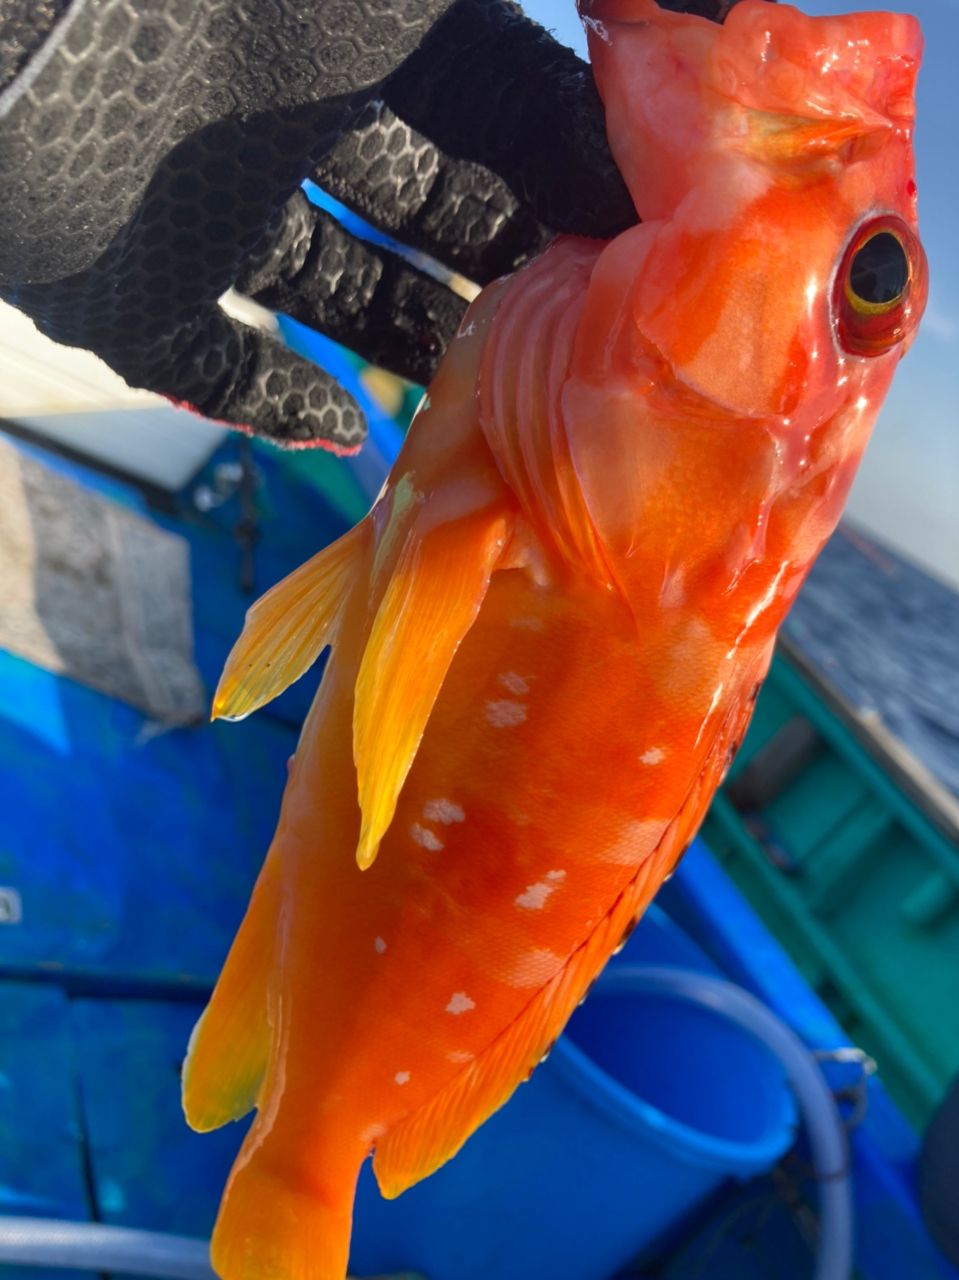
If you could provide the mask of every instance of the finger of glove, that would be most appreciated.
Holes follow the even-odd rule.
[[[553,235],[494,173],[473,161],[451,158],[380,101],[372,101],[315,170],[314,179],[319,186],[379,229],[482,284],[513,270],[544,248]]]
[[[533,209],[542,222],[556,230],[607,238],[636,222],[636,213],[608,147],[602,106],[588,66],[525,16],[512,0],[458,0],[403,65],[383,84],[382,97],[395,114],[430,139],[444,154],[478,162],[502,177],[517,197]]]
[[[236,366],[231,356],[226,359],[227,378],[212,387],[207,379],[197,387],[201,398],[190,400],[204,415],[246,428],[285,447],[298,448],[320,446],[339,454],[353,454],[360,448],[367,433],[363,413],[349,392],[318,366],[296,355],[269,333],[252,329],[218,313],[211,321],[206,338],[217,338],[216,345],[207,349],[228,352],[236,343]],[[186,369],[196,368],[196,361],[190,358]]]
[[[418,44],[451,0],[312,0],[73,0],[65,14],[51,24],[43,15],[50,8],[61,16],[62,0],[1,0],[0,19],[25,9],[29,21],[14,27],[9,57],[0,49],[0,67],[15,77],[0,97],[0,171],[5,179],[0,209],[0,280],[8,284],[56,279],[88,268],[106,249],[142,204],[156,171],[181,147],[216,147],[211,133],[229,127],[248,133],[246,176],[263,188],[261,203],[282,203],[363,102]],[[279,150],[295,177],[274,179],[269,153]],[[213,186],[224,186],[215,158],[196,175]]]
[[[323,446],[340,453],[356,452],[365,437],[364,416],[352,397],[323,370],[293,353],[271,334],[237,322],[214,303],[175,311],[169,304],[156,311],[142,292],[127,299],[117,298],[108,276],[99,290],[81,277],[72,293],[57,284],[27,286],[0,294],[31,316],[40,330],[59,343],[90,348],[133,387],[151,390],[203,414],[289,447]]]
[[[422,272],[391,251],[353,237],[331,215],[310,205],[301,193],[292,199],[272,240],[251,260],[235,287],[262,305],[319,330],[370,361],[414,382],[429,382],[466,309],[466,302],[446,285]]]
[[[289,448],[320,446],[344,455],[358,451],[366,435],[365,417],[353,397],[324,370],[290,351],[273,334],[243,325],[216,308],[203,317],[192,334],[179,334],[172,349],[156,351],[150,366],[143,370],[142,362],[117,361],[118,370],[131,381],[183,403],[214,420],[223,421]]]

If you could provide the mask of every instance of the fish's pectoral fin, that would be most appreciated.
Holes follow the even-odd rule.
[[[279,858],[271,851],[260,874],[246,914],[233,943],[211,999],[193,1030],[182,1072],[182,1104],[187,1121],[194,1130],[205,1132],[246,1115],[254,1107],[267,1068],[270,1040],[267,1005],[267,986],[276,951],[275,939],[279,909]]]
[[[277,696],[307,671],[324,648],[335,640],[336,628],[369,535],[369,525],[365,520],[267,591],[247,612],[244,629],[228,657],[214,697],[212,718],[242,719]]]
[[[524,1011],[505,1031],[430,1102],[392,1128],[376,1145],[373,1163],[380,1191],[387,1198],[394,1198],[433,1172],[455,1155],[475,1130],[511,1096],[517,1086],[528,1078],[558,1036],[630,924],[643,912],[659,887],[671,854],[667,847],[651,856],[584,944],[570,958],[561,971],[537,992]]]
[[[361,869],[371,865],[394,814],[397,801],[454,655],[479,612],[491,578],[509,539],[512,518],[497,508],[488,508],[439,525],[424,533],[415,521],[410,529],[374,619],[355,685],[353,740],[362,821],[356,857]]]

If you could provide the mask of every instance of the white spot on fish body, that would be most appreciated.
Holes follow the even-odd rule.
[[[508,671],[500,674],[498,678],[499,683],[511,693],[517,696],[522,696],[529,692],[529,684],[524,678],[514,671]]]
[[[435,852],[444,849],[444,844],[432,831],[418,823],[413,823],[410,829],[411,835],[414,841],[422,847],[430,851]]]
[[[464,992],[456,992],[451,997],[446,1007],[446,1012],[455,1015],[459,1015],[469,1011],[475,1008],[475,1002]]]
[[[640,758],[640,763],[647,765],[654,765],[658,764],[664,759],[665,753],[663,749],[659,747],[647,749]]]
[[[599,856],[602,862],[622,866],[636,866],[657,847],[668,825],[668,820],[651,819],[651,820],[627,822],[620,830],[618,835],[610,844],[599,851]]]
[[[461,1050],[452,1050],[447,1053],[447,1059],[451,1062],[457,1064],[464,1064],[474,1060],[475,1054],[469,1051]]]
[[[394,1075],[394,1080],[397,1085],[404,1085],[410,1081],[410,1071],[399,1071]]]
[[[538,948],[527,952],[518,959],[506,979],[512,987],[529,988],[539,987],[549,981],[563,964],[563,957],[548,948]]]
[[[383,938],[378,935],[374,940],[374,949],[377,954],[381,955],[385,953],[387,949],[387,944]]]
[[[365,1143],[373,1143],[386,1134],[386,1127],[378,1123],[373,1123],[360,1132],[360,1139]]]
[[[464,822],[465,818],[465,813],[462,807],[458,804],[445,798],[437,798],[427,802],[423,810],[423,816],[428,820],[447,825]]]
[[[485,719],[494,727],[499,728],[514,727],[526,721],[527,714],[525,706],[510,699],[487,701],[485,708]]]
[[[514,904],[518,907],[525,910],[539,910],[544,907],[548,899],[557,887],[555,883],[539,882],[528,886],[525,890],[514,899]]]
[[[546,873],[546,880],[559,884],[564,881],[566,877],[566,871],[561,869],[556,870],[551,870]]]

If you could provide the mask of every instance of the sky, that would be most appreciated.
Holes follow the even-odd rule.
[[[920,205],[920,229],[930,268],[930,297],[921,331],[899,369],[848,501],[847,512],[858,524],[959,587],[959,229],[959,146],[956,139],[957,70],[956,53],[959,49],[959,0],[914,0],[910,3],[855,4],[807,0],[798,7],[811,14],[841,13],[856,7],[912,12],[921,20],[927,46],[917,92],[916,158]],[[521,0],[527,13],[584,56],[587,48],[572,0]]]

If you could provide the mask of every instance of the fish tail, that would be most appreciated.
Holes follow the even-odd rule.
[[[247,1138],[224,1193],[211,1244],[211,1264],[222,1280],[346,1280],[356,1182],[365,1152],[359,1152],[349,1145],[343,1150],[330,1152],[320,1168],[308,1177],[292,1176],[285,1170],[271,1168],[267,1153],[255,1150],[260,1140],[255,1125]]]
[[[209,1003],[193,1031],[183,1068],[182,1099],[187,1122],[197,1131],[206,1132],[245,1115],[253,1108],[266,1070],[269,1054],[269,1028],[267,1020],[267,983],[273,960],[279,888],[278,855],[271,851],[259,878],[248,908]]]

